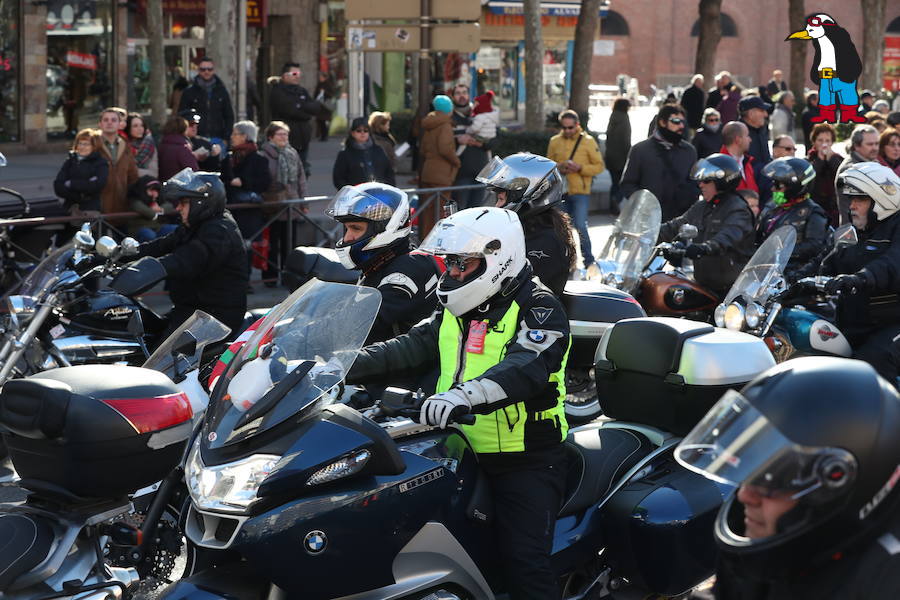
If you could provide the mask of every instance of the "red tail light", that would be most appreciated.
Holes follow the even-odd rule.
[[[144,398],[105,399],[101,401],[115,410],[125,418],[139,434],[147,433],[161,430],[190,420],[193,415],[189,399],[185,393],[180,392],[163,396]]]

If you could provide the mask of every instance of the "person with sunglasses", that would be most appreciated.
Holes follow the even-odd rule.
[[[772,153],[773,159],[785,157],[794,157],[797,150],[796,144],[791,135],[783,134],[775,138],[773,142]]]
[[[182,92],[177,113],[193,109],[202,117],[197,130],[199,135],[211,139],[215,143],[221,143],[229,138],[235,119],[234,110],[228,90],[222,81],[215,73],[215,66],[213,60],[208,56],[200,59],[197,64],[198,72],[191,85]]]
[[[719,553],[712,596],[718,600],[796,600],[845,599],[885,600],[900,598],[900,486],[895,485],[900,475],[900,395],[865,362],[832,357],[806,357],[783,362],[762,374],[740,391],[728,391],[676,448],[675,457],[684,467],[731,489],[714,520],[713,532]]]
[[[313,132],[313,120],[323,111],[323,105],[319,102],[300,84],[302,73],[299,63],[287,62],[283,65],[281,78],[272,77],[267,81],[270,86],[269,105],[272,120],[286,123],[290,129],[290,143],[300,156],[306,176],[310,177],[310,169],[308,159],[309,147]]]
[[[672,219],[682,214],[698,199],[698,188],[690,178],[691,169],[697,160],[697,153],[694,147],[683,138],[687,124],[684,109],[678,104],[666,104],[660,110],[655,120],[656,128],[649,138],[632,146],[620,183],[620,190],[626,199],[639,189],[645,189],[653,193],[659,200],[664,221]]]
[[[697,228],[699,234],[685,248],[676,243],[674,253],[694,260],[694,277],[697,282],[723,298],[754,251],[755,225],[754,217],[747,203],[736,191],[742,179],[740,164],[730,155],[717,153],[698,161],[692,169],[691,178],[698,182],[702,196],[683,214],[662,224],[659,234],[659,242],[671,241],[677,236],[682,225],[691,224]]]
[[[351,186],[368,182],[377,182],[395,185],[395,174],[388,157],[382,148],[372,140],[368,121],[363,117],[357,117],[351,123],[350,130],[342,148],[336,157],[332,172],[333,182],[336,189],[340,190],[346,186]]]
[[[714,108],[705,108],[703,115],[703,126],[697,130],[691,142],[695,147],[697,154],[697,158],[704,158],[719,151],[723,144],[721,114]]]
[[[443,257],[447,268],[438,285],[437,296],[442,308],[398,338],[363,348],[346,378],[349,383],[381,382],[390,373],[428,372],[435,364],[441,367],[436,392],[422,404],[420,423],[445,429],[459,413],[475,413],[475,424],[461,427],[485,474],[492,493],[492,520],[507,592],[512,600],[560,598],[560,590],[550,558],[553,542],[553,523],[560,509],[566,481],[566,453],[563,445],[568,429],[564,411],[566,359],[570,342],[569,324],[561,302],[534,277],[525,253],[525,238],[516,212],[494,207],[464,209],[440,221],[419,249]]]

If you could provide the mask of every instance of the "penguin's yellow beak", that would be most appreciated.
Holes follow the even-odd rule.
[[[809,40],[813,39],[808,33],[805,29],[793,33],[784,40],[787,41],[792,39]]]

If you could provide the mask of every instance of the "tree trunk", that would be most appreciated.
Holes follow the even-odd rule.
[[[861,57],[863,68],[858,87],[872,90],[877,95],[883,84],[883,63],[885,27],[886,0],[860,0],[861,10],[864,19]]]
[[[706,82],[713,82],[717,47],[721,38],[721,0],[699,0],[699,31],[694,72],[703,75]]]
[[[235,0],[206,2],[205,44],[206,55],[213,59],[217,75],[222,81],[229,93],[233,104],[237,98],[236,82],[237,78],[237,41],[238,37],[237,24],[237,7],[239,3]]]
[[[543,61],[544,47],[542,37],[542,30],[540,0],[524,0],[525,26],[525,74],[526,96],[525,123],[527,131],[539,131],[544,129],[543,98]]]
[[[165,78],[163,42],[163,21],[162,0],[148,0],[147,7],[148,47],[150,64],[158,67],[150,69],[150,82],[151,118],[152,130],[159,134],[167,116],[167,92]]]
[[[570,74],[571,92],[569,106],[578,113],[586,127],[590,93],[589,88],[591,81],[591,67],[593,52],[593,43],[597,32],[598,16],[601,0],[582,0],[575,35],[573,53],[573,68]]]
[[[805,106],[805,99],[804,90],[807,82],[811,83],[808,78],[808,73],[806,64],[807,49],[811,42],[804,40],[790,40],[790,67],[788,81],[788,87],[794,94],[797,100],[796,105],[802,110]],[[799,31],[805,28],[805,9],[804,0],[789,0],[789,32]],[[803,144],[808,144],[808,140],[804,140]]]

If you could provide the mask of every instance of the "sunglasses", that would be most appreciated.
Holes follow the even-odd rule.
[[[354,129],[353,132],[358,133],[369,133],[369,129],[367,128],[360,128],[358,129]]]
[[[824,21],[818,17],[811,17],[806,20],[808,24],[815,27],[829,25],[835,25],[831,22]]]
[[[444,260],[447,270],[456,269],[461,273],[466,271],[466,263],[472,258],[460,255],[447,255]]]
[[[214,71],[214,67],[200,67],[198,70],[202,72],[210,72]]]
[[[776,148],[779,148],[787,151],[794,152],[796,151],[796,147],[792,146],[786,147],[788,146],[776,146]]]
[[[668,123],[677,124],[675,125],[681,124],[685,122],[685,119],[678,117],[672,117],[668,119]]]

